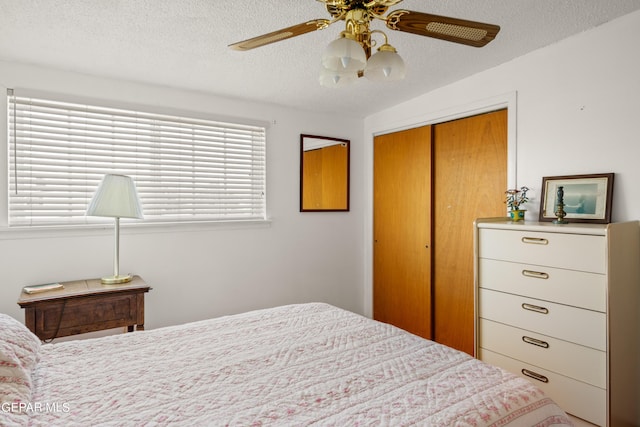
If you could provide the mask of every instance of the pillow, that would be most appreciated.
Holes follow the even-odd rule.
[[[28,423],[28,415],[21,403],[28,404],[31,400],[31,388],[32,382],[31,375],[39,360],[39,353],[41,345],[39,338],[30,331],[24,325],[8,315],[0,313],[0,412],[11,425],[19,425]]]
[[[18,363],[24,369],[30,371],[33,369],[39,360],[39,355],[41,344],[40,339],[34,334],[23,324],[12,317],[5,314],[0,313],[0,361],[6,361]]]

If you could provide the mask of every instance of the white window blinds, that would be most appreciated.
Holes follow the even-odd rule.
[[[16,96],[9,91],[8,102],[9,226],[24,226],[82,224],[97,221],[85,215],[86,207],[105,173],[127,174],[134,178],[143,207],[145,221],[265,220],[265,161],[266,129],[262,127],[189,118]]]

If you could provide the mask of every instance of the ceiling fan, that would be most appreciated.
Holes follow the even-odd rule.
[[[375,81],[396,80],[404,78],[405,71],[404,62],[395,49],[388,42],[386,34],[379,30],[372,30],[368,27],[373,20],[382,20],[389,29],[443,40],[476,47],[484,46],[495,38],[500,29],[497,25],[401,9],[385,14],[389,8],[403,0],[316,0],[325,4],[332,19],[315,19],[229,45],[232,49],[245,51],[325,28],[338,21],[345,21],[345,30],[340,33],[340,37],[329,45],[323,54],[320,81],[323,85],[333,87],[345,85],[363,76]],[[371,49],[379,44],[371,37],[375,34],[380,34],[385,40],[378,48],[378,52],[371,56]]]

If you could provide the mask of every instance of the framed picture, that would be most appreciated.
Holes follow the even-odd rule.
[[[539,221],[552,221],[557,218],[556,214],[558,199],[558,191],[561,186],[564,194],[563,198],[564,210],[566,214],[565,219],[570,222],[595,223],[611,223],[611,213],[614,173],[603,174],[543,177],[541,195]]]

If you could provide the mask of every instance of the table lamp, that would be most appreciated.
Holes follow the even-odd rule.
[[[114,272],[113,276],[104,277],[100,280],[104,284],[116,284],[125,283],[131,281],[132,275],[120,275],[119,270],[119,248],[120,218],[143,218],[142,208],[137,193],[134,181],[131,177],[122,175],[108,174],[104,177],[92,199],[87,209],[86,215],[93,216],[111,217],[115,218],[115,242],[114,265]]]

